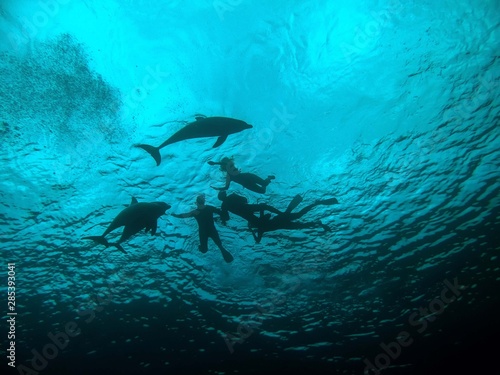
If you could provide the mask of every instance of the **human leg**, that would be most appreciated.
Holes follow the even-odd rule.
[[[206,253],[208,250],[208,235],[205,231],[201,230],[199,230],[199,238],[200,242],[199,249],[202,253]]]
[[[241,185],[250,190],[259,193],[265,193],[267,185],[276,177],[272,176],[268,176],[265,180],[258,176],[252,173],[240,173],[236,180],[233,176],[233,180],[240,183]]]
[[[301,217],[310,211],[310,210],[318,205],[316,202],[305,207],[298,212],[294,213],[290,213],[290,220],[295,220]]]
[[[319,200],[305,207],[298,212],[296,213],[292,213],[290,214],[291,220],[295,220],[301,217],[311,210],[313,208],[319,205],[329,205],[338,204],[338,202],[336,198],[329,198],[331,199]]]
[[[268,211],[277,214],[282,214],[283,212],[269,205],[264,203],[259,203],[261,204],[249,204],[247,205],[248,211],[252,213],[256,212],[260,212],[260,215],[263,216],[263,211]]]
[[[283,212],[277,209],[272,206],[262,203],[264,204],[258,204],[259,208],[259,210],[261,213],[262,216],[262,212],[267,210],[268,211],[277,214],[282,214]]]
[[[218,247],[225,261],[228,263],[232,262],[234,259],[233,257],[223,246],[218,233],[217,230],[214,229],[211,234],[210,236],[214,242]]]

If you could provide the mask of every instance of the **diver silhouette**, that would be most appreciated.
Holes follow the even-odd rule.
[[[292,213],[293,210],[301,203],[302,199],[301,195],[297,195],[292,200],[284,213],[276,215],[272,219],[270,214],[262,215],[255,224],[253,221],[250,226],[257,229],[257,236],[254,230],[251,230],[256,243],[260,243],[262,237],[265,232],[273,231],[283,229],[305,229],[318,227],[322,227],[325,232],[330,230],[330,228],[319,220],[312,222],[295,222],[293,221],[303,216],[313,208],[319,205],[329,205],[338,204],[337,198],[331,198],[324,200],[319,200],[305,207],[298,212]]]
[[[194,217],[198,223],[200,244],[199,248],[202,253],[206,253],[208,250],[208,238],[211,238],[220,250],[225,261],[228,263],[232,262],[234,258],[223,246],[214,223],[213,214],[216,213],[221,214],[221,210],[209,205],[205,205],[205,198],[203,195],[199,195],[196,200],[197,208],[191,212],[180,214],[171,213],[173,217],[180,218],[187,218]]]
[[[257,193],[265,193],[266,189],[269,184],[276,177],[271,175],[264,179],[252,173],[243,173],[235,167],[234,160],[231,158],[225,157],[218,162],[209,161],[208,164],[213,166],[214,165],[220,165],[220,170],[226,173],[226,183],[224,187],[217,187],[211,186],[216,190],[227,190],[232,180],[233,181],[239,184],[248,189]]]
[[[249,225],[257,225],[260,219],[253,213],[260,212],[261,218],[264,214],[264,211],[268,211],[277,214],[283,214],[283,212],[267,204],[262,203],[260,204],[249,204],[247,198],[233,193],[228,196],[225,190],[218,193],[218,199],[222,202],[221,207],[222,212],[220,216],[224,224],[229,220],[229,212],[239,216],[248,221]]]

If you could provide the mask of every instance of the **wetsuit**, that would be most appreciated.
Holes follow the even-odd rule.
[[[338,204],[338,201],[334,198],[327,199],[318,201],[305,207],[297,213],[291,213],[292,209],[303,199],[299,196],[296,196],[284,213],[277,215],[271,219],[268,217],[261,217],[254,227],[256,227],[258,231],[258,235],[254,237],[257,243],[261,240],[263,233],[283,229],[305,229],[319,227],[323,228],[325,232],[330,230],[330,228],[319,220],[314,222],[295,222],[293,221],[303,216],[313,208],[319,205],[327,205]]]
[[[255,225],[259,222],[259,218],[253,212],[261,212],[261,216],[263,215],[263,211],[266,210],[277,214],[281,214],[282,212],[271,206],[266,204],[248,204],[248,200],[244,197],[233,193],[226,197],[223,201],[221,208],[222,212],[221,216],[223,219],[225,221],[229,219],[228,211],[237,215],[243,218],[248,221],[250,225]]]
[[[212,239],[221,250],[223,247],[218,233],[215,227],[213,216],[214,212],[215,213],[220,211],[216,208],[210,205],[206,205],[201,209],[196,209],[197,214],[194,215],[199,227],[200,250],[204,253],[208,251],[208,238],[212,238]]]
[[[257,193],[266,193],[266,187],[270,184],[271,179],[269,178],[265,180],[256,175],[252,173],[239,173],[234,175],[228,174],[231,182],[233,181],[239,184],[248,189]]]

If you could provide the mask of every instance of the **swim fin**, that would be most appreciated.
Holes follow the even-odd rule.
[[[329,199],[321,200],[317,202],[317,204],[330,205],[337,204],[339,203],[337,199],[335,198],[331,198]]]
[[[285,212],[285,213],[289,213],[301,203],[303,199],[300,195],[296,195],[289,204]]]
[[[221,252],[226,263],[231,263],[234,259],[232,255],[226,250],[222,250],[221,248]]]

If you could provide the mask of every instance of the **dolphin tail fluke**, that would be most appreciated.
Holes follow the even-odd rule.
[[[102,236],[87,236],[89,237],[84,237],[81,239],[87,239],[92,240],[98,243],[107,247],[111,246],[110,245],[108,241]]]
[[[157,166],[159,166],[161,162],[161,156],[159,150],[161,150],[157,147],[145,144],[136,144],[133,146],[144,149],[146,151],[153,157],[157,164]]]
[[[119,243],[109,243],[109,245],[114,246],[119,250],[124,253],[126,254],[127,253]]]
[[[84,237],[81,239],[87,239],[92,240],[100,244],[105,246],[106,248],[110,246],[114,246],[115,247],[119,250],[124,253],[126,253],[126,252],[121,245],[122,244],[116,243],[110,243],[102,236],[87,236],[89,237]]]

